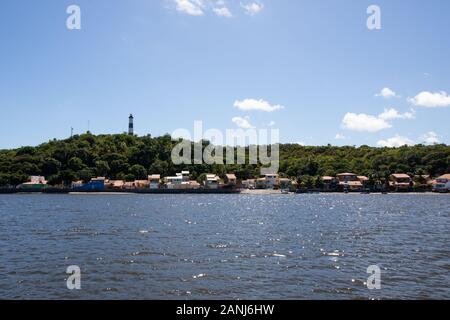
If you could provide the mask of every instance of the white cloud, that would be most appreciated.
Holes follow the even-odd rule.
[[[397,135],[397,136],[390,138],[386,140],[381,140],[377,142],[377,145],[381,147],[387,147],[391,148],[404,146],[407,145],[414,145],[414,141],[406,137],[401,136]]]
[[[400,113],[397,109],[391,108],[389,109],[385,109],[383,113],[379,114],[378,116],[370,115],[362,113],[363,114],[348,113],[343,117],[342,124],[343,128],[350,130],[362,132],[377,132],[386,129],[392,128],[391,121],[397,119],[413,119],[415,118],[413,109],[411,112]]]
[[[414,111],[408,112],[401,114],[395,109],[393,108],[389,108],[391,109],[385,109],[383,113],[379,115],[379,118],[382,119],[386,120],[403,119],[413,119],[415,118],[414,113]]]
[[[386,129],[393,127],[385,120],[371,115],[363,114],[347,113],[342,120],[342,124],[345,129],[357,131],[362,132],[377,132]]]
[[[427,133],[423,135],[422,134],[421,140],[426,144],[431,144],[429,145],[435,144],[439,144],[440,142],[440,138],[438,134],[432,131],[431,131]]]
[[[347,138],[343,135],[338,133],[338,134],[335,135],[335,139],[338,140],[344,140]]]
[[[250,111],[257,110],[267,112],[272,112],[277,110],[284,109],[285,107],[281,105],[272,105],[266,101],[262,99],[258,100],[254,99],[244,99],[246,100],[238,101],[238,100],[234,102],[234,106],[244,111]]]
[[[415,97],[408,101],[417,106],[420,106],[428,108],[433,108],[446,107],[450,106],[450,97],[445,91],[433,93],[431,92],[424,91],[420,93]]]
[[[379,93],[374,96],[386,98],[398,97],[397,96],[396,92],[395,92],[389,88],[386,87],[382,89],[380,93]]]
[[[177,11],[188,14],[189,15],[196,16],[200,16],[204,14],[204,10],[205,5],[203,1],[204,0],[174,0],[176,4],[176,7]]]
[[[270,121],[268,125],[270,127],[272,127],[276,125],[276,122],[274,121]]]
[[[255,127],[251,125],[248,119],[240,117],[234,117],[232,120],[232,122],[236,124],[239,128],[246,129],[251,129]]]
[[[224,7],[217,8],[213,8],[214,13],[218,16],[229,18],[231,18],[233,16],[229,9],[228,8],[224,6]]]
[[[252,16],[257,14],[261,12],[264,8],[264,6],[261,2],[257,1],[253,2],[245,4],[241,3],[241,7],[244,9],[245,13]]]

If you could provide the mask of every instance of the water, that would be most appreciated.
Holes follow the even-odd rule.
[[[450,197],[446,195],[294,195],[272,196],[226,195],[0,195],[0,299],[262,299],[450,299]],[[66,267],[77,264],[82,270],[81,290],[68,290],[66,286]],[[365,284],[369,275],[365,272],[370,265],[378,265],[382,270],[382,290],[368,290]]]

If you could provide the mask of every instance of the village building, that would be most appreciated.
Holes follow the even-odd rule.
[[[224,180],[225,185],[229,187],[233,187],[237,185],[237,179],[235,174],[226,174]]]
[[[127,182],[125,182],[123,186],[123,189],[128,190],[132,190],[136,189],[135,182],[131,181]]]
[[[177,175],[181,175],[183,182],[189,182],[190,180],[190,172],[188,171],[182,171],[182,172],[177,174]]]
[[[214,174],[207,174],[205,178],[205,187],[209,189],[217,189],[219,188],[219,184],[220,180],[218,176]]]
[[[169,189],[181,189],[183,184],[183,180],[181,175],[176,175],[178,176],[173,176],[165,177],[165,184],[168,190]]]
[[[243,189],[255,189],[256,187],[256,180],[254,179],[246,179],[248,180],[243,180],[241,184]]]
[[[134,187],[137,189],[149,189],[150,187],[150,181],[148,180],[135,180],[134,183]]]
[[[438,192],[449,192],[450,190],[450,174],[445,174],[435,179],[433,185],[433,191]]]
[[[148,176],[149,186],[150,189],[159,189],[160,187],[161,175],[157,174],[153,174]]]
[[[189,180],[189,185],[190,189],[192,189],[196,190],[201,188],[201,187],[200,183],[196,182],[198,181],[192,180],[190,182]]]
[[[400,173],[395,173],[397,174],[392,174],[390,177],[390,186],[397,191],[406,191],[410,189],[410,188],[414,186],[414,182],[413,181],[409,175]]]
[[[120,190],[124,188],[125,181],[123,180],[106,180],[105,183],[105,188],[115,190]]]
[[[335,190],[339,183],[337,178],[330,176],[323,176],[322,179],[323,184],[323,188],[326,192],[327,191]]]
[[[273,189],[277,186],[279,186],[279,175],[277,174],[267,174],[265,175],[266,183],[266,188],[269,189]]]
[[[291,190],[293,187],[293,181],[291,179],[287,178],[279,178],[279,185],[280,189],[285,190]]]
[[[256,178],[255,188],[258,189],[266,189],[267,187],[266,178],[258,178],[257,180]]]
[[[363,187],[366,188],[368,186],[370,179],[366,176],[358,176],[358,180],[361,182]]]
[[[363,184],[355,173],[342,173],[337,175],[339,186],[340,189],[346,191],[359,191],[363,189]]]
[[[181,173],[177,173],[176,176],[168,177],[165,178],[165,182],[167,189],[189,189],[190,187],[190,172],[188,171],[182,171]]]
[[[29,179],[29,181],[21,184],[16,187],[20,189],[35,190],[41,190],[47,187],[47,182],[43,176],[30,176]]]
[[[80,182],[82,181],[77,181],[72,183],[72,190],[82,192],[87,191],[103,191],[105,188],[105,184],[106,178],[104,177],[98,177],[97,178],[93,178],[90,182],[86,183]]]

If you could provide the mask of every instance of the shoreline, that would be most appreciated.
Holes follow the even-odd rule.
[[[231,192],[191,192],[187,191],[181,192],[130,192],[122,191],[124,192],[116,191],[112,192],[108,191],[94,191],[90,192],[72,191],[62,193],[44,192],[20,192],[0,193],[0,195],[48,195],[88,195],[97,196],[126,195],[189,195],[201,194],[204,195],[249,195],[260,196],[279,195],[283,196],[296,195],[349,195],[379,195],[387,196],[390,195],[408,195],[441,196],[450,195],[450,193],[424,192],[391,192],[387,193],[375,192],[371,193],[353,192],[346,193],[342,192],[310,192],[302,193],[292,192],[286,193],[279,190],[266,190],[263,189],[259,190],[246,190]]]

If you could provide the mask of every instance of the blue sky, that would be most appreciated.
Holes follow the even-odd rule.
[[[194,120],[203,120],[205,128],[231,129],[239,127],[280,128],[281,142],[295,142],[310,145],[371,145],[375,146],[439,142],[450,143],[450,88],[449,1],[375,0],[294,0],[213,0],[58,0],[9,0],[2,3],[0,22],[1,49],[0,54],[0,149],[39,144],[50,139],[69,137],[71,126],[77,134],[89,128],[94,134],[126,132],[129,112],[135,114],[135,130],[137,134],[161,135],[182,128],[193,130]],[[66,29],[67,7],[76,3],[81,9],[81,30]],[[373,3],[381,8],[381,30],[369,30],[366,25],[367,9]]]

